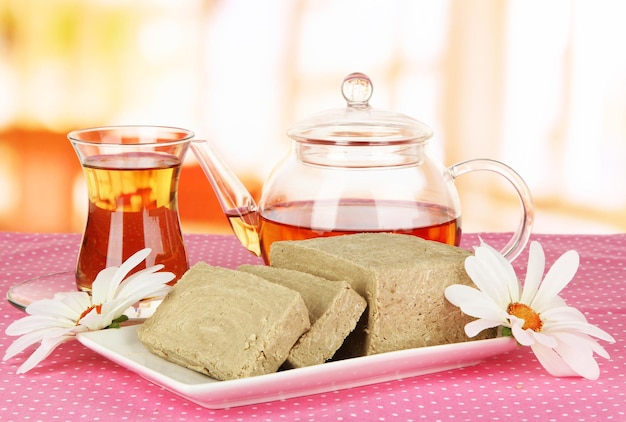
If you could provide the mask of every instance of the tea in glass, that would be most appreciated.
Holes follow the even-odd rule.
[[[116,127],[74,132],[69,136],[81,160],[89,199],[87,220],[76,268],[76,280],[79,290],[90,291],[92,282],[101,270],[110,266],[118,266],[138,250],[148,247],[153,250],[146,260],[136,270],[157,264],[164,264],[164,271],[173,272],[176,276],[172,283],[182,276],[188,268],[188,260],[183,241],[177,207],[177,189],[182,160],[192,133],[172,128]]]

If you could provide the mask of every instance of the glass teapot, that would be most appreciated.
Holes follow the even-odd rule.
[[[263,186],[258,205],[234,174],[206,141],[192,141],[191,146],[218,197],[221,206],[238,238],[247,249],[263,258],[268,264],[271,243],[281,240],[294,240],[366,232],[386,232],[401,233],[458,246],[462,237],[460,201],[454,183],[456,177],[474,170],[488,170],[505,177],[515,188],[521,203],[521,218],[516,231],[501,253],[510,260],[516,258],[526,245],[532,228],[534,211],[530,192],[524,181],[513,169],[498,161],[483,159],[465,161],[447,168],[429,157],[425,147],[433,132],[428,126],[405,115],[374,109],[368,104],[373,88],[370,78],[360,73],[353,73],[344,78],[342,92],[348,107],[323,112],[292,126],[286,133],[293,140],[289,152],[274,168]]]

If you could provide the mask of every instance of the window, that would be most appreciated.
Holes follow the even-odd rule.
[[[344,106],[339,87],[344,76],[356,70],[368,74],[375,85],[371,106],[411,115],[434,128],[430,151],[447,165],[470,158],[485,157],[501,160],[516,169],[529,184],[537,206],[535,232],[613,232],[626,230],[626,58],[622,44],[626,38],[626,5],[612,0],[499,1],[361,0],[231,1],[191,0],[176,3],[142,0],[137,2],[61,0],[4,1],[0,7],[0,149],[0,186],[13,186],[0,196],[0,229],[10,229],[17,215],[28,215],[26,197],[39,195],[35,178],[50,177],[37,171],[41,166],[26,159],[17,133],[36,133],[36,151],[52,145],[41,133],[63,134],[78,127],[113,124],[159,124],[185,127],[215,141],[227,161],[244,178],[261,181],[290,145],[284,131],[294,122],[322,110]],[[459,177],[466,231],[512,230],[516,220],[516,198],[510,188],[489,174]],[[52,219],[45,219],[51,226],[25,227],[40,230],[82,230],[82,222],[53,227]],[[58,219],[75,220],[83,213],[72,204],[72,212],[58,204]],[[80,180],[77,161],[71,177]],[[55,143],[55,154],[66,154]],[[55,171],[71,171],[65,165]]]

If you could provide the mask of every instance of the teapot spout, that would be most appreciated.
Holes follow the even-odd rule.
[[[244,247],[256,255],[261,256],[260,244],[258,233],[258,214],[257,205],[252,196],[232,171],[215,151],[207,140],[195,140],[189,144],[215,192],[221,207],[229,222],[233,231]]]

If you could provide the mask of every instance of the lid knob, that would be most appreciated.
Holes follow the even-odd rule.
[[[363,73],[355,72],[347,76],[342,83],[342,94],[349,106],[358,107],[367,107],[373,91],[373,86],[369,77]]]

